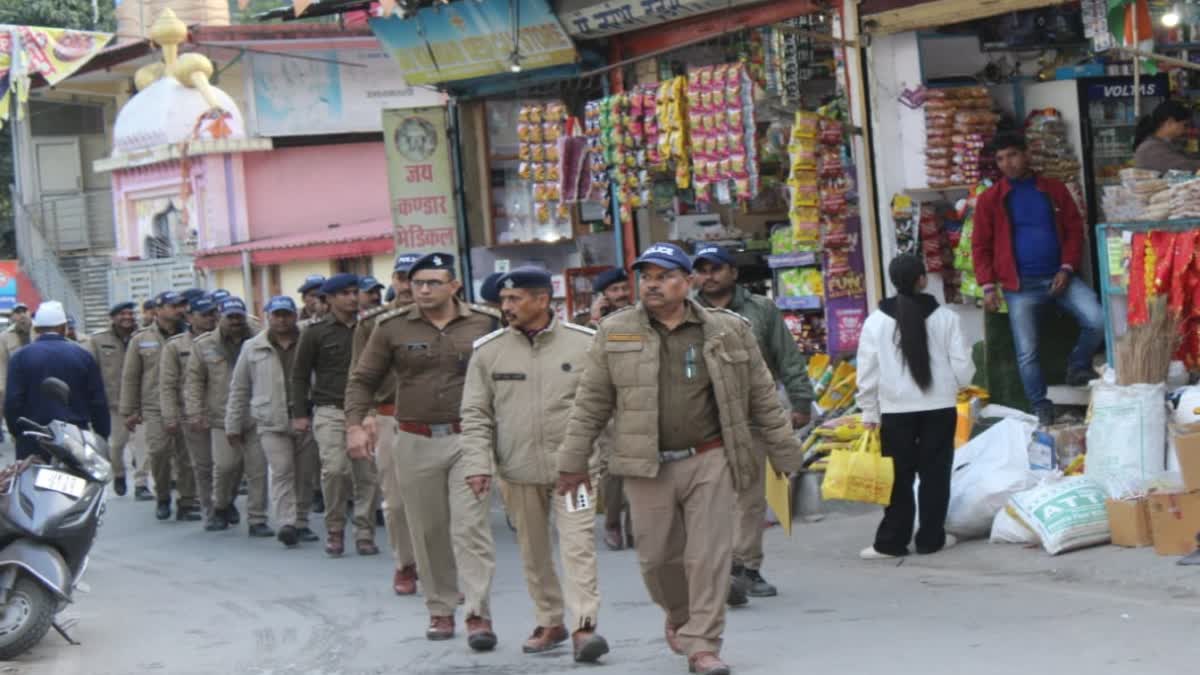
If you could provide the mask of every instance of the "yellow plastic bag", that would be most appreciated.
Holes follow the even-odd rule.
[[[767,503],[775,513],[785,533],[790,536],[792,529],[791,483],[787,476],[777,473],[768,458],[766,465],[765,494]]]
[[[892,458],[882,456],[878,429],[864,434],[855,450],[836,450],[831,453],[822,484],[822,498],[889,505],[894,481],[894,466]]]

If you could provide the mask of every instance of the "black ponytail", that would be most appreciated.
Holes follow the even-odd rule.
[[[1143,142],[1155,134],[1162,125],[1169,120],[1187,122],[1191,121],[1191,114],[1188,108],[1182,103],[1176,100],[1167,100],[1157,106],[1150,114],[1142,116],[1138,121],[1135,129],[1134,150],[1138,148]]]
[[[896,256],[889,266],[889,276],[897,291],[895,318],[897,325],[894,339],[899,346],[905,367],[922,392],[928,391],[932,383],[931,360],[929,351],[925,309],[917,299],[919,281],[926,273],[923,263],[918,256],[911,254]]]

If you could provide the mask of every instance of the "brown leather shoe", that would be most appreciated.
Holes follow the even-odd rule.
[[[344,553],[344,532],[338,531],[328,533],[326,544],[324,549],[326,554],[331,557],[341,557]]]
[[[668,622],[665,625],[665,638],[668,646],[673,652],[680,655],[684,655],[685,653],[678,641],[678,626],[674,626]]]
[[[497,637],[493,631],[492,622],[488,619],[473,616],[467,618],[466,623],[469,648],[475,651],[489,651],[493,649],[497,642]]]
[[[369,540],[360,540],[356,542],[356,551],[359,556],[371,556],[379,554],[379,549],[373,541]]]
[[[712,652],[699,652],[689,657],[689,668],[690,672],[700,675],[730,675],[731,669]]]
[[[619,525],[615,527],[606,527],[604,538],[605,545],[611,550],[618,551],[623,549],[623,541],[622,532]]]
[[[561,624],[550,627],[539,626],[535,628],[530,638],[526,640],[522,648],[524,653],[529,654],[540,653],[548,651],[565,641],[570,637],[565,626]]]
[[[395,571],[393,581],[393,590],[398,595],[412,595],[416,593],[416,583],[418,579],[417,573],[414,565],[408,565],[400,569]]]
[[[577,630],[572,636],[574,656],[575,663],[596,663],[600,657],[609,652],[609,646],[605,639],[595,633],[593,628]]]
[[[452,639],[455,631],[454,620],[454,616],[431,616],[429,626],[426,632],[427,639],[433,641],[440,641]]]

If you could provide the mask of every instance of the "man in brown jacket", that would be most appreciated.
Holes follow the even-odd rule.
[[[639,275],[641,303],[603,319],[591,348],[558,458],[560,494],[571,494],[588,481],[588,462],[596,439],[612,417],[617,438],[608,466],[611,472],[625,477],[643,579],[653,600],[665,611],[667,644],[688,658],[690,671],[704,675],[728,675],[730,669],[719,659],[733,549],[733,518],[737,490],[754,483],[759,466],[750,425],[761,428],[768,456],[777,470],[799,470],[803,454],[776,394],[774,381],[747,320],[727,310],[709,310],[688,299],[692,269],[690,257],[676,245],[659,243],[648,248],[633,265]]]
[[[110,452],[114,475],[114,490],[119,497],[125,495],[127,490],[125,458],[126,449],[132,448],[132,460],[135,466],[135,495],[151,499],[147,486],[148,473],[145,466],[145,453],[140,443],[131,442],[132,435],[119,413],[122,373],[127,347],[137,326],[136,303],[131,301],[114,304],[109,313],[111,321],[110,327],[93,335],[87,346],[100,367],[110,408],[111,425]]]

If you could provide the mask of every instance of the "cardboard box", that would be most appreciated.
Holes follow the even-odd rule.
[[[1190,492],[1154,493],[1148,496],[1151,528],[1155,552],[1164,556],[1185,556],[1197,550],[1197,536],[1200,531],[1200,490]]]
[[[1200,490],[1200,431],[1192,430],[1188,433],[1180,433],[1173,436],[1176,457],[1183,479],[1185,488],[1190,491]]]
[[[1131,500],[1107,500],[1106,504],[1111,534],[1111,540],[1113,545],[1128,547],[1139,547],[1150,546],[1153,542],[1148,501],[1145,497]]]

